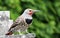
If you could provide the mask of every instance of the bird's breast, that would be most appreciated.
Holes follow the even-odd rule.
[[[31,24],[32,23],[32,19],[25,19],[27,24]]]

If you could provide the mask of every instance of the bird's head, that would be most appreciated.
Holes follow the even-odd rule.
[[[32,15],[36,12],[39,11],[39,10],[27,9],[24,11],[24,14]]]

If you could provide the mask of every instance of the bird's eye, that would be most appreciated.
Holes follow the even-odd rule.
[[[29,12],[32,12],[30,9]]]

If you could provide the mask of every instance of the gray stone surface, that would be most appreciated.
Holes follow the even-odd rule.
[[[32,33],[27,33],[29,34],[21,35],[10,35],[8,36],[4,35],[0,36],[0,38],[35,38],[35,35]]]
[[[13,22],[14,21],[9,19],[10,17],[10,12],[8,11],[0,11],[0,35],[4,35],[8,30],[12,24]]]

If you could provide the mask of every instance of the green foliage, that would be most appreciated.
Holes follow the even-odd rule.
[[[29,27],[28,31],[30,32],[34,32],[36,34],[36,38],[59,38],[60,32],[60,1],[58,0],[0,0],[0,10],[4,11],[2,10],[6,11],[4,10],[9,10],[11,14],[11,19],[15,20],[18,16],[22,14],[23,10],[27,8],[36,9],[40,10],[40,12],[35,13],[33,16],[33,22],[31,26]]]

